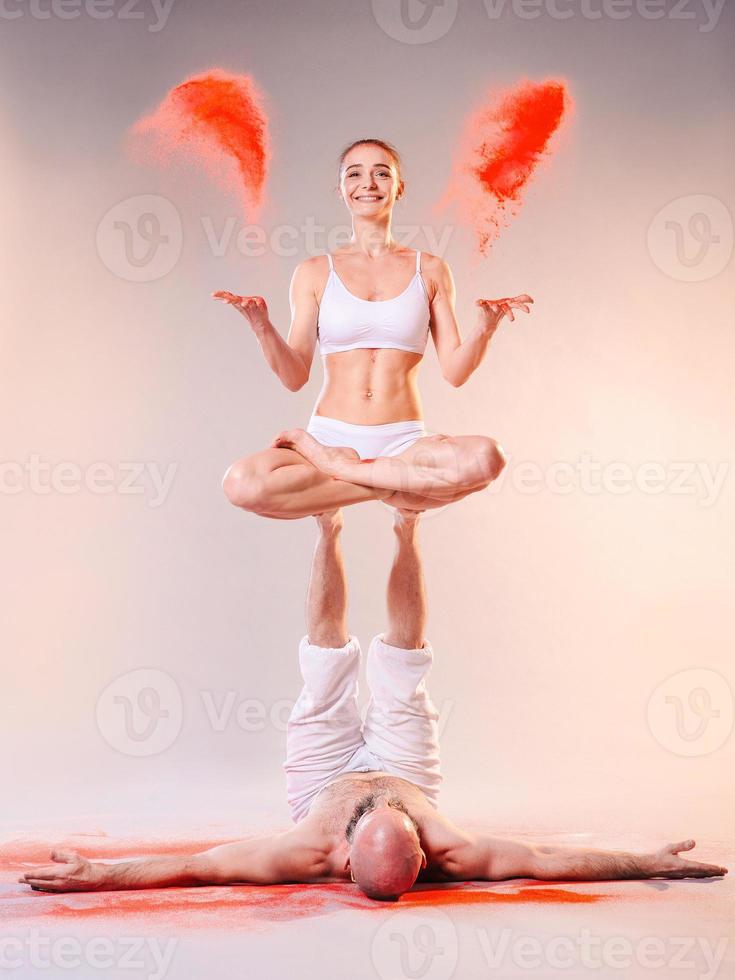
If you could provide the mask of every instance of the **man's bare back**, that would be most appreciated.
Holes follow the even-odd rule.
[[[295,829],[303,833],[310,846],[323,850],[330,869],[330,875],[339,880],[351,878],[345,866],[350,840],[350,832],[363,814],[370,811],[378,801],[383,801],[388,805],[404,812],[414,824],[427,858],[427,867],[420,873],[420,878],[434,880],[447,877],[443,872],[443,862],[449,849],[463,842],[461,832],[454,831],[449,823],[428,800],[418,787],[406,780],[378,771],[345,773],[335,779],[320,791],[307,816]]]

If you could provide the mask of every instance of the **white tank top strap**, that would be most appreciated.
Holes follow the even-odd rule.
[[[327,254],[329,265],[330,270],[334,270],[332,257],[331,253],[327,253]]]
[[[416,260],[416,272],[419,273],[420,271],[420,261],[421,251],[417,249]]]

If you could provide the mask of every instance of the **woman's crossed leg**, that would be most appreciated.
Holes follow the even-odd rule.
[[[400,454],[363,461],[352,448],[324,446],[301,428],[279,434],[274,441],[278,445],[234,462],[223,478],[223,489],[234,506],[274,519],[297,519],[369,500],[380,500],[392,506],[408,509],[426,510],[445,506],[486,487],[499,475],[505,465],[505,457],[498,443],[489,437],[435,435],[419,439]]]

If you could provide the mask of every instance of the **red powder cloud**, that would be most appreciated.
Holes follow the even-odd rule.
[[[232,74],[216,68],[190,78],[172,89],[153,113],[138,120],[129,131],[129,151],[136,157],[151,158],[160,165],[167,166],[174,155],[199,165],[226,190],[239,192],[247,219],[255,220],[263,204],[268,165],[271,157],[264,95],[250,76]]]
[[[448,188],[437,207],[442,208],[450,201],[456,201],[461,219],[474,228],[479,253],[485,255],[502,230],[517,213],[522,203],[524,191],[540,162],[550,155],[549,142],[571,108],[571,98],[563,81],[550,79],[540,83],[524,80],[511,89],[491,92],[483,105],[471,112],[465,120]]]

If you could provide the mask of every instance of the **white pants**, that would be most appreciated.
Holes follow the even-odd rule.
[[[298,822],[306,816],[318,792],[343,772],[379,770],[400,777],[418,786],[435,807],[441,781],[437,724],[438,713],[429,696],[425,682],[433,660],[433,650],[427,639],[422,648],[406,649],[386,644],[382,632],[372,639],[368,652],[366,674],[371,695],[362,726],[357,701],[361,650],[357,637],[350,634],[348,642],[341,648],[322,647],[311,643],[306,634],[299,643],[299,662],[304,684],[288,721],[285,769],[288,801],[294,821]]]

